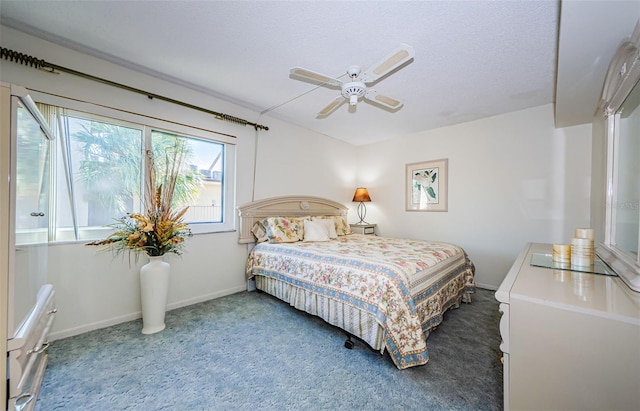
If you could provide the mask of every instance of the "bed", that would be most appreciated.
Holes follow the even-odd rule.
[[[390,238],[352,233],[346,220],[347,208],[341,204],[323,198],[308,196],[285,196],[256,201],[239,207],[240,225],[239,242],[250,244],[246,270],[248,279],[255,281],[256,288],[288,303],[295,308],[316,316],[358,338],[382,354],[387,350],[396,367],[400,369],[427,364],[429,357],[426,343],[430,331],[442,322],[445,313],[449,308],[458,307],[461,301],[470,302],[474,289],[474,266],[463,249],[457,245],[444,242]],[[352,343],[350,337],[345,344],[349,348]]]

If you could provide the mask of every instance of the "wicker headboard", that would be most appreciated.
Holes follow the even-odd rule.
[[[255,238],[251,230],[255,222],[259,221],[266,217],[287,216],[308,216],[331,215],[341,215],[346,217],[348,208],[342,204],[323,198],[311,196],[281,196],[268,198],[244,204],[238,207],[239,217],[239,243],[251,243],[255,242]]]

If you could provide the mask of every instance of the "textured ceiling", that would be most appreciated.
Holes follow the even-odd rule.
[[[348,1],[64,1],[0,0],[0,21],[3,25],[223,98],[254,110],[357,145],[553,102],[555,98],[560,6],[558,1]],[[359,65],[366,68],[396,48],[402,42],[415,48],[415,59],[372,86],[379,92],[403,101],[405,106],[394,112],[361,101],[354,110],[345,104],[327,118],[317,118],[316,113],[338,95],[340,91],[293,79],[289,75],[289,68],[300,66],[334,77],[344,76],[348,65]],[[48,59],[52,63],[64,66],[64,62]],[[249,121],[265,122],[259,117]]]

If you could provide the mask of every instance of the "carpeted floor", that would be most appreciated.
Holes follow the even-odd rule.
[[[168,312],[165,331],[151,335],[141,335],[141,319],[54,342],[49,347],[49,364],[36,406],[39,411],[64,410],[387,410],[502,410],[502,366],[500,362],[499,312],[493,291],[479,289],[473,296],[473,302],[448,312],[443,323],[428,338],[430,360],[426,365],[399,371],[387,355],[380,355],[358,340],[353,350],[344,349],[345,333],[263,293],[244,292]]]

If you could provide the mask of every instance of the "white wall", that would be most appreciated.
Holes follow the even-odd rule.
[[[526,242],[570,242],[575,227],[589,227],[590,213],[591,124],[559,129],[554,129],[552,104],[539,107],[412,135],[359,148],[358,184],[368,187],[373,202],[367,204],[367,221],[377,223],[381,235],[449,241],[463,246],[477,267],[476,280],[479,285],[496,289]],[[405,212],[405,164],[442,158],[449,158],[448,212]]]
[[[221,112],[269,126],[269,132],[261,131],[257,137],[253,128],[217,120],[213,116],[133,93],[66,74],[52,74],[0,59],[0,81],[17,84],[30,89],[88,101],[196,126],[236,136],[236,205],[253,200],[254,159],[258,159],[256,173],[258,184],[254,198],[296,193],[320,195],[336,201],[350,201],[355,179],[355,166],[351,160],[353,146],[267,117],[260,118],[258,113],[193,90],[153,78],[35,38],[6,27],[0,27],[2,46],[60,65],[215,111]],[[113,259],[109,253],[99,253],[95,248],[76,243],[52,245],[49,252],[49,281],[55,286],[58,311],[51,338],[59,338],[140,317],[138,269],[147,259],[143,257],[130,263],[127,257]],[[198,235],[187,240],[185,254],[181,257],[170,255],[165,258],[172,264],[169,307],[173,308],[233,293],[246,289],[245,272],[246,246],[237,244],[238,233],[234,232]]]
[[[256,164],[256,199],[292,194],[320,196],[342,203],[355,210],[355,205],[351,202],[355,190],[356,158],[357,148],[345,143],[275,119],[269,119],[270,131],[261,135],[257,144],[259,154]],[[355,211],[350,211],[349,218],[356,222]]]
[[[589,226],[591,139],[591,127],[587,125],[558,129],[553,127],[553,106],[549,105],[408,136],[367,146],[356,147],[257,113],[213,97],[113,65],[34,38],[5,27],[0,27],[3,46],[61,65],[269,126],[270,130],[256,135],[253,128],[215,120],[211,116],[64,74],[54,75],[2,60],[0,64],[0,80],[34,89],[125,108],[136,112],[185,122],[237,136],[236,202],[241,205],[254,199],[291,194],[319,195],[346,204],[351,208],[350,221],[356,220],[352,198],[355,186],[368,186],[373,201],[367,204],[367,221],[378,223],[378,232],[383,235],[449,241],[462,245],[477,266],[477,284],[496,289],[526,241],[569,242],[575,227]],[[138,317],[140,308],[137,271],[144,259],[130,265],[126,258],[114,259],[82,244],[52,245],[49,255],[50,280],[56,288],[59,313],[53,331],[54,339]],[[237,244],[237,232],[195,236],[189,240],[185,255],[181,258],[169,256],[172,272],[169,305],[175,307],[236,292],[245,288],[244,268],[246,248]],[[449,211],[445,213],[405,212],[405,164],[440,158],[449,158]]]

